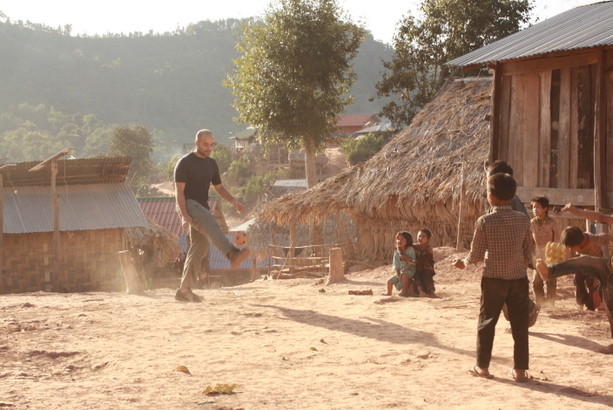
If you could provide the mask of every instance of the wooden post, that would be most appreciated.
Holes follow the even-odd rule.
[[[598,56],[598,73],[596,80],[596,89],[594,119],[594,145],[593,149],[594,161],[594,204],[596,212],[600,212],[600,208],[606,208],[612,205],[607,203],[606,194],[606,166],[607,162],[606,155],[607,150],[612,148],[606,146],[607,116],[607,94],[606,89],[607,85],[607,76],[606,57],[605,50],[600,50]]]
[[[296,228],[296,222],[292,221],[290,224],[289,241],[290,239],[290,248],[287,254],[286,265],[288,261],[292,260],[292,262],[288,264],[289,272],[289,273],[293,273],[294,269],[293,263],[293,259],[295,255],[295,250]]]
[[[118,253],[126,285],[126,289],[127,293],[132,294],[140,294],[144,293],[144,285],[132,260],[131,253],[127,250],[119,251]]]
[[[61,282],[60,255],[60,233],[59,200],[56,188],[56,178],[58,171],[58,165],[56,160],[51,160],[51,179],[50,183],[51,189],[51,198],[53,217],[53,239],[52,243],[53,261],[53,275],[52,279],[55,291],[59,291]]]
[[[461,229],[461,225],[463,217],[463,204],[465,200],[464,198],[465,184],[465,171],[464,160],[461,164],[461,175],[460,194],[458,214],[457,234],[456,243],[456,250],[459,251],[463,250],[462,242]]]
[[[490,163],[497,159],[499,155],[500,137],[501,130],[500,127],[501,120],[502,88],[502,75],[501,62],[496,62],[493,68],[494,72],[492,86],[492,111],[490,121],[490,128],[489,151],[488,160]]]
[[[333,283],[339,282],[344,280],[344,265],[342,249],[340,248],[331,248],[329,252],[329,273],[326,280],[326,285]]]
[[[39,171],[49,165],[51,168],[51,195],[52,211],[54,218],[54,227],[52,243],[53,261],[52,265],[53,275],[51,279],[54,285],[54,290],[59,291],[61,269],[60,268],[60,238],[59,203],[56,188],[56,178],[58,171],[57,159],[70,153],[74,148],[69,147],[57,153],[51,157],[38,164],[30,169],[29,172]]]
[[[16,164],[7,164],[0,167],[0,294],[4,294],[3,273],[2,271],[3,267],[3,259],[4,247],[3,243],[4,231],[4,199],[3,192],[4,188],[3,181],[3,171],[9,171],[16,168]]]
[[[3,175],[0,171],[0,294],[4,294],[3,275],[3,258],[4,248],[3,244],[4,230],[4,226],[3,222],[4,220],[3,216],[4,212],[3,193]]]
[[[612,148],[606,146],[607,114],[607,94],[606,90],[607,78],[607,69],[606,64],[607,58],[605,50],[600,50],[598,56],[598,72],[596,82],[596,89],[594,119],[594,145],[593,149],[594,163],[594,207],[596,212],[600,212],[600,208],[607,208],[611,206],[607,200],[606,173],[607,161],[606,154],[607,150]],[[605,231],[605,226],[597,221],[596,225],[597,233],[601,233]],[[603,246],[603,256],[608,258],[610,255],[608,246]]]

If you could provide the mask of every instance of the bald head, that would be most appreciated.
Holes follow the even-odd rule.
[[[197,132],[195,140],[196,151],[196,155],[203,157],[208,157],[210,156],[215,145],[213,134],[210,130],[202,129]]]
[[[197,132],[195,137],[195,141],[197,141],[202,138],[202,137],[207,136],[214,139],[213,134],[210,130],[206,129],[202,129]]]

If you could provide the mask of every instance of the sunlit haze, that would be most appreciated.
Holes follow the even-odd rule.
[[[103,1],[63,0],[3,0],[0,4],[0,10],[13,22],[21,21],[42,24],[54,28],[71,26],[72,34],[102,35],[139,32],[144,33],[152,32],[157,33],[171,32],[178,28],[204,20],[212,21],[229,18],[244,18],[256,16],[263,16],[270,0],[227,0],[218,2],[186,0],[179,0],[158,2],[147,0],[107,0]],[[418,15],[419,0],[400,1],[396,0],[379,0],[375,2],[364,0],[342,0],[337,3],[345,10],[353,21],[362,23],[373,35],[376,40],[391,44],[397,23],[406,14]],[[576,6],[592,3],[574,0],[537,0],[534,15],[541,20],[546,19]]]

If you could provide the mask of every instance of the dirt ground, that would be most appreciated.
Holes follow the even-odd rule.
[[[478,267],[460,271],[450,266],[457,254],[452,248],[436,248],[435,253],[437,298],[405,298],[380,296],[392,269],[388,266],[365,270],[352,270],[341,283],[326,285],[319,279],[260,280],[237,287],[197,290],[206,300],[199,305],[175,302],[173,285],[149,290],[145,296],[97,292],[72,294],[32,293],[0,296],[0,407],[22,409],[421,409],[457,408],[542,409],[607,409],[613,406],[613,343],[605,313],[580,310],[574,303],[572,277],[560,279],[557,305],[543,309],[535,326],[530,329],[530,382],[515,383],[509,373],[512,363],[512,341],[507,322],[502,316],[498,324],[490,370],[496,378],[489,380],[472,376],[467,371],[474,365],[480,272]],[[202,392],[217,385],[235,388],[228,394],[207,395]],[[349,295],[349,290],[373,291],[373,295]]]

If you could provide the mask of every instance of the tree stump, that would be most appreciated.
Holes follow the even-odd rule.
[[[331,248],[329,251],[329,273],[326,279],[326,285],[333,283],[339,282],[344,280],[344,263],[343,256],[341,248]]]
[[[140,294],[144,293],[144,285],[136,268],[132,260],[130,252],[126,250],[118,252],[127,289],[127,293],[132,294]]]

